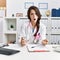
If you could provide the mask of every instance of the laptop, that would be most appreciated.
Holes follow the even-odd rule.
[[[7,55],[12,55],[17,53],[21,51],[17,50],[5,48],[1,47],[3,48],[0,48],[0,54]]]

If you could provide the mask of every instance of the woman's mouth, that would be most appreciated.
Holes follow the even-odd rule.
[[[34,20],[36,20],[35,18]]]

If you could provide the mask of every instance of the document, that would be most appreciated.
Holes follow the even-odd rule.
[[[38,44],[28,44],[27,46],[27,50],[30,52],[49,52],[50,51],[47,46],[45,46]]]
[[[54,48],[53,46],[53,50],[56,52],[59,52],[60,54],[60,46],[56,46]]]

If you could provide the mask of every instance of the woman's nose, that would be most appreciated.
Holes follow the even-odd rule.
[[[36,16],[34,13],[33,17],[35,18]]]

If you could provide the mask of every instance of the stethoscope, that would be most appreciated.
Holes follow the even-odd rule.
[[[42,35],[38,32],[34,38],[33,43],[38,43],[39,39],[41,36]],[[28,27],[32,25],[31,24],[30,21],[27,27],[28,29]],[[35,29],[33,27],[32,29],[32,33],[34,33]]]

